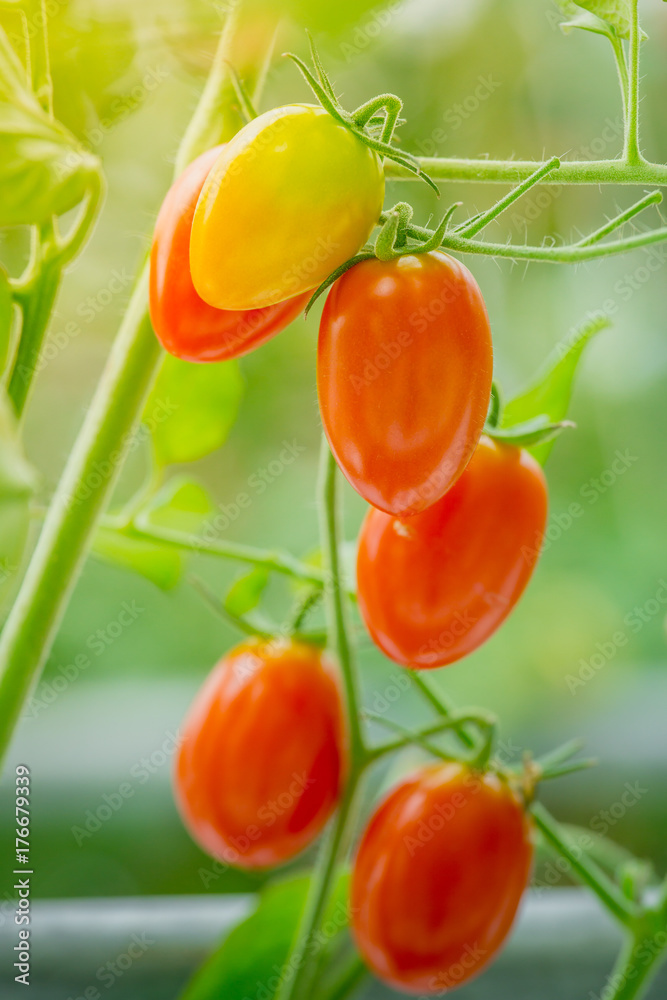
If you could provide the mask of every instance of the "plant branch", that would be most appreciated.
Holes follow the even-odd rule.
[[[143,512],[137,516],[129,533],[194,553],[232,560],[258,566],[274,572],[289,576],[320,587],[324,587],[325,575],[321,569],[300,561],[287,552],[252,547],[244,544],[220,539],[205,539],[200,536],[153,524]]]
[[[634,926],[637,918],[637,908],[627,900],[619,888],[593,860],[582,852],[575,852],[570,845],[564,832],[541,803],[535,801],[530,808],[536,824],[547,842],[559,854],[568,861],[573,872],[579,880],[590,888],[614,917],[624,926],[630,928]]]
[[[667,186],[667,165],[648,162],[643,159],[637,163],[628,163],[624,158],[601,160],[560,160],[560,166],[541,183],[560,185],[596,185],[605,184],[655,186]],[[416,160],[434,181],[449,181],[514,184],[523,181],[545,164],[539,161],[423,157]],[[385,175],[391,180],[416,180],[415,174],[392,161],[385,161]]]

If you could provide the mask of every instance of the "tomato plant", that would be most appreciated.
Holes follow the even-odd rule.
[[[547,516],[546,462],[555,439],[565,430],[575,370],[589,337],[610,324],[607,315],[594,315],[553,351],[533,382],[506,402],[492,371],[490,324],[477,280],[457,257],[577,264],[663,243],[667,226],[611,235],[661,199],[667,168],[642,156],[639,130],[640,29],[637,0],[561,0],[566,29],[582,28],[610,41],[618,68],[623,114],[623,150],[608,159],[503,160],[413,156],[396,141],[403,105],[394,94],[382,94],[349,111],[342,106],[313,44],[311,66],[291,55],[319,103],[282,105],[258,115],[234,65],[235,45],[249,26],[232,4],[202,96],[178,151],[174,181],[157,222],[151,262],[138,275],[108,363],[51,501],[34,503],[40,480],[23,452],[22,422],[61,280],[93,229],[105,193],[100,161],[55,117],[45,3],[11,0],[23,33],[16,48],[0,21],[0,225],[21,227],[21,272],[0,266],[0,457],[2,581],[17,585],[0,636],[0,747],[5,751],[49,652],[88,552],[141,575],[165,592],[189,585],[206,606],[246,638],[216,665],[186,718],[175,774],[176,797],[186,825],[201,848],[225,864],[253,870],[283,865],[322,838],[312,874],[274,884],[185,990],[186,1000],[243,1000],[253,991],[267,1000],[345,1000],[371,970],[398,989],[431,995],[462,985],[494,959],[509,933],[530,873],[534,839],[562,859],[567,873],[590,889],[626,935],[615,973],[605,988],[609,1000],[638,1000],[667,952],[667,881],[602,837],[600,852],[580,850],[540,801],[543,782],[591,766],[572,741],[536,759],[528,750],[509,763],[498,752],[498,719],[484,708],[454,708],[423,670],[460,661],[492,636],[522,596],[540,552]],[[318,491],[320,547],[303,558],[273,545],[262,549],[223,534],[252,496],[216,502],[199,482],[172,468],[209,456],[227,440],[245,384],[236,358],[259,346],[328,289],[319,338],[317,382],[324,429]],[[542,183],[647,186],[654,189],[585,236],[524,243],[481,237],[517,200]],[[363,623],[386,658],[413,669],[400,675],[434,718],[408,726],[388,712],[369,710],[355,655]],[[423,180],[432,190],[447,181],[511,185],[489,208],[453,203],[430,225],[418,225],[407,201],[384,208],[385,181]],[[347,572],[337,466],[371,506],[359,535],[356,587]],[[115,484],[143,413],[147,438],[145,481],[110,511]],[[185,568],[189,557],[231,561],[251,567],[222,594]],[[368,800],[382,779],[375,766],[392,759],[395,770],[382,772],[393,785],[379,806]],[[405,778],[403,750],[437,760]],[[283,442],[275,476],[299,453]],[[357,841],[355,820],[363,803],[372,817]],[[43,523],[34,549],[27,553],[30,518]],[[250,76],[266,76],[254,55]]]
[[[466,656],[487,640],[511,612],[529,581],[539,555],[547,514],[547,486],[541,467],[527,451],[483,436],[473,457],[457,483],[434,505],[416,516],[399,520],[379,510],[370,510],[360,533],[357,568],[359,608],[375,644],[391,659],[403,665],[417,668],[445,666]]]
[[[149,300],[151,321],[156,334],[167,351],[184,360],[194,362],[212,362],[236,358],[256,348],[288,325],[302,310],[308,300],[306,295],[297,296],[267,308],[244,311],[232,311],[213,308],[201,299],[195,290],[190,273],[189,260],[190,235],[195,208],[205,180],[224,147],[218,146],[198,156],[175,181],[166,196],[157,219],[151,252]]]
[[[316,838],[336,806],[344,779],[346,751],[344,714],[335,673],[316,648],[293,642],[258,643],[247,642],[228,653],[213,671],[195,701],[184,724],[175,775],[176,794],[182,814],[195,839],[213,856],[246,869],[278,866],[305,848]]]
[[[397,785],[377,808],[364,831],[354,860],[351,893],[352,929],[359,948],[371,968],[394,988],[412,993],[440,993],[461,986],[491,962],[511,928],[529,878],[533,852],[530,821],[518,796],[497,775],[477,773],[453,762],[424,768]]]
[[[481,292],[468,268],[440,251],[385,260],[370,259],[357,264],[337,280],[328,295],[320,324],[317,370],[318,394],[325,432],[341,469],[358,492],[375,507],[399,517],[422,511],[444,495],[461,474],[472,454],[483,429],[489,405],[493,365],[490,327]]]
[[[224,148],[206,179],[195,213],[190,244],[191,269],[195,288],[205,301],[221,309],[246,310],[269,306],[314,288],[361,247],[379,219],[384,193],[384,177],[379,156],[321,108],[309,105],[291,105],[267,112],[245,126]]]

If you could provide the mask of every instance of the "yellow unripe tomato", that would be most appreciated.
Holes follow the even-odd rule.
[[[190,245],[190,266],[196,291],[207,303],[220,309],[243,310],[268,306],[318,286],[326,277],[361,248],[381,214],[384,194],[383,166],[380,157],[321,107],[299,104],[273,109],[249,123],[225,146],[204,184],[194,216]]]

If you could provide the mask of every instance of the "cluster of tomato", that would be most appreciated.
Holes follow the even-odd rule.
[[[319,329],[317,389],[325,432],[341,470],[371,507],[360,534],[357,570],[359,609],[375,644],[391,659],[413,670],[453,663],[481,645],[504,620],[528,583],[546,520],[546,486],[540,467],[528,453],[482,435],[491,396],[492,346],[488,319],[479,287],[465,266],[438,251],[380,260],[370,256],[341,274],[329,290]],[[303,309],[312,290],[359,250],[379,220],[384,194],[383,166],[377,154],[321,108],[295,104],[266,113],[245,126],[231,142],[199,156],[171,188],[159,214],[151,258],[150,305],[154,329],[167,350],[189,361],[216,361],[241,356],[281,330]],[[372,970],[398,988],[434,994],[461,984],[492,959],[509,930],[528,878],[532,853],[529,825],[521,800],[502,776],[453,763],[427,767],[395,788],[371,817],[356,853],[351,894],[351,921],[357,944]],[[345,713],[334,667],[317,648],[289,639],[247,642],[230,652],[212,672],[186,719],[175,779],[178,803],[191,832],[208,852],[228,863],[249,869],[277,865],[298,854],[318,836],[340,799],[349,762]]]

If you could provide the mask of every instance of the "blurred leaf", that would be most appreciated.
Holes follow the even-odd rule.
[[[205,521],[215,510],[213,502],[203,486],[196,481],[183,477],[174,477],[155,495],[145,512],[153,524],[191,534],[197,534]]]
[[[178,550],[103,527],[96,532],[92,550],[96,556],[107,562],[135,572],[145,577],[161,589],[168,590],[176,586],[182,575],[184,558]]]
[[[89,174],[99,167],[96,158],[81,148],[76,139],[60,124],[45,113],[28,87],[24,70],[10,44],[6,33],[0,25],[0,189],[3,193],[0,202],[0,226],[44,223],[53,215],[59,215],[75,207],[85,195]]]
[[[236,580],[229,589],[225,598],[224,605],[227,611],[237,617],[241,617],[258,606],[262,595],[269,581],[269,572],[261,567],[257,567]]]
[[[146,407],[144,419],[150,428],[156,460],[159,466],[194,461],[216,450],[224,443],[235,420],[243,392],[243,382],[237,361],[198,365],[186,362],[167,354]]]
[[[601,313],[594,316],[577,329],[567,341],[557,345],[531,384],[521,393],[506,404],[501,420],[501,428],[507,428],[538,418],[547,418],[547,422],[558,423],[566,417],[571,396],[574,377],[585,346],[595,334],[611,325],[610,318]],[[553,444],[547,441],[530,448],[534,456],[544,465]]]
[[[13,321],[13,301],[11,289],[6,271],[0,265],[0,373],[4,372],[8,357],[11,344],[11,333]]]
[[[288,955],[305,900],[310,881],[309,876],[302,876],[272,885],[262,892],[257,910],[234,929],[192,979],[181,996],[181,1000],[242,1000],[257,995],[258,984],[263,984],[262,1000],[272,1000],[279,982],[280,972]],[[330,922],[338,930],[342,930],[348,919],[348,875],[343,873],[338,879],[327,907],[324,923]],[[335,934],[322,943],[323,957],[328,947],[335,938]]]
[[[570,20],[561,23],[560,28],[567,35],[572,29],[580,29],[585,30],[611,38],[614,38],[614,32],[611,26],[606,22],[594,15],[589,13],[579,13]]]

